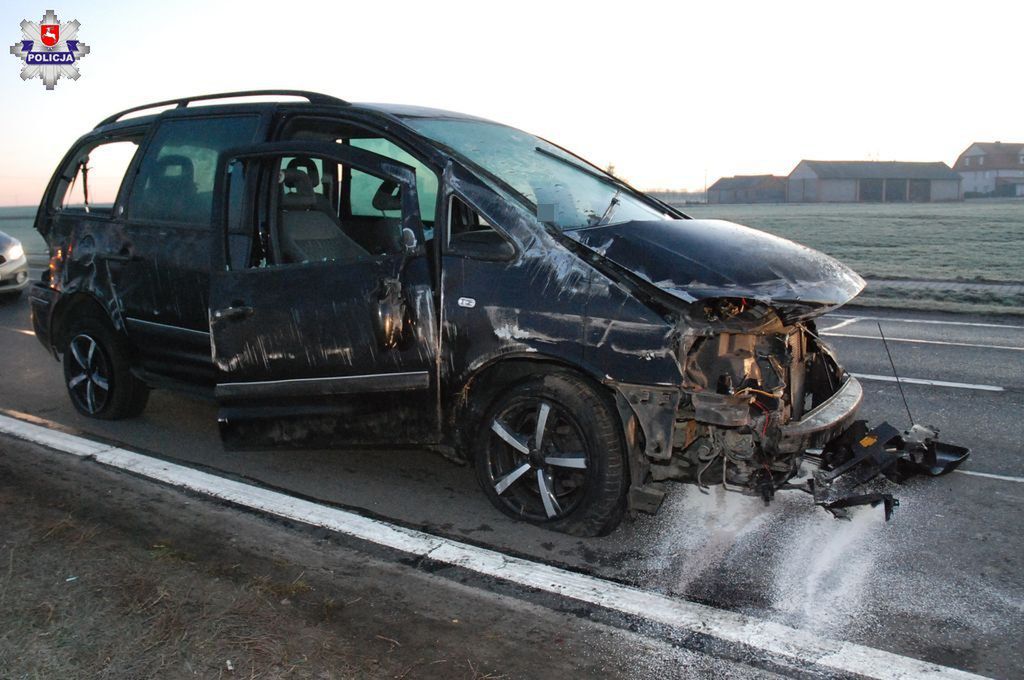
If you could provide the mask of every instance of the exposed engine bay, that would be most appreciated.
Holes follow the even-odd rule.
[[[684,373],[684,395],[676,416],[672,455],[668,462],[650,467],[654,481],[672,479],[694,483],[703,488],[719,484],[728,490],[761,497],[768,504],[779,490],[801,490],[814,495],[815,502],[841,517],[843,508],[855,505],[885,503],[887,520],[898,502],[887,494],[860,494],[861,486],[881,474],[898,483],[914,473],[943,474],[957,467],[969,454],[968,450],[937,441],[937,430],[916,426],[902,434],[886,422],[871,432],[863,421],[854,421],[862,395],[858,382],[840,366],[828,345],[818,336],[813,319],[786,323],[772,308],[742,299],[718,299],[702,305],[707,331],[683,335],[679,359]],[[806,459],[818,470],[803,484],[790,483],[801,472]],[[830,408],[825,428],[802,427]],[[833,403],[844,395],[846,403]]]

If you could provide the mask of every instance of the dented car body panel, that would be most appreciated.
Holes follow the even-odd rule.
[[[851,270],[826,255],[746,227],[716,220],[693,220],[543,140],[462,114],[390,105],[355,105],[312,94],[308,103],[262,103],[188,108],[186,100],[164,113],[120,122],[113,116],[77,143],[57,170],[42,204],[36,226],[50,244],[51,268],[32,296],[33,324],[40,341],[59,355],[68,313],[85,305],[101,310],[133,350],[136,373],[151,385],[206,390],[221,406],[219,419],[226,443],[242,447],[422,444],[451,446],[464,457],[488,400],[512,381],[554,369],[577,374],[614,404],[628,458],[630,508],[654,512],[662,500],[665,480],[718,484],[767,497],[795,475],[806,447],[822,446],[850,426],[863,393],[816,334],[813,319],[857,296],[865,282]],[[140,219],[141,175],[177,163],[190,178],[197,170],[159,150],[176,125],[232,116],[252,118],[247,133],[211,147],[216,164],[209,219],[191,223]],[[112,208],[83,213],[61,209],[62,196],[94,145],[124,138],[139,146]],[[288,259],[291,222],[311,231],[330,214],[367,225],[365,234],[353,233],[359,253]],[[498,140],[506,131],[516,148],[508,165],[488,146],[447,144],[445,121],[472,124]],[[532,173],[571,173],[570,190],[534,188]],[[370,211],[357,211],[357,173],[378,181]],[[340,237],[308,239],[314,248],[343,249]],[[380,249],[366,235],[384,236]],[[159,181],[177,182],[178,170]]]

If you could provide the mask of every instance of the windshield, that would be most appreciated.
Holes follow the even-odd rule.
[[[538,219],[563,231],[633,220],[654,220],[673,219],[672,215],[653,206],[611,177],[542,139],[507,126],[485,121],[410,117],[404,121],[423,135],[447,147],[499,178],[536,206]]]

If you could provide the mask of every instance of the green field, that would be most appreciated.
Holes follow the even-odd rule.
[[[868,279],[868,287],[856,301],[862,305],[925,309],[960,312],[1024,314],[1024,293],[1021,286],[962,286],[954,282],[1024,283],[1024,200],[975,200],[956,203],[915,204],[784,204],[679,206],[694,218],[720,218],[755,227],[804,244],[827,253],[848,264]],[[877,279],[901,279],[950,282],[949,286],[933,285],[916,287],[886,283]]]
[[[845,262],[869,280],[869,288],[858,301],[863,304],[962,311],[1024,314],[1024,292],[1007,292],[1004,287],[968,290],[932,286],[920,289],[871,284],[870,279],[899,279],[960,282],[1024,283],[1024,200],[974,200],[957,203],[916,204],[785,204],[680,206],[683,210],[695,218],[721,218],[758,228],[821,250]],[[0,229],[22,240],[28,253],[38,262],[46,258],[46,245],[32,227],[35,208],[0,208]]]
[[[1024,200],[979,200],[956,203],[915,204],[789,204],[680,206],[683,211],[695,218],[722,218],[767,231],[825,252],[850,265],[865,277],[940,280],[979,280],[999,282],[1024,282]]]

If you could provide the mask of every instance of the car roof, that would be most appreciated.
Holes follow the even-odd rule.
[[[271,110],[337,109],[360,110],[397,118],[437,118],[460,120],[490,122],[483,118],[459,112],[415,105],[367,102],[354,104],[331,96],[313,92],[290,90],[255,90],[251,91],[202,95],[158,102],[133,107],[107,117],[94,128],[93,133],[106,134],[130,128],[149,126],[161,116],[171,117],[193,115],[198,111],[208,111],[225,112],[229,111],[252,112]],[[306,98],[307,102],[279,101],[264,101],[242,102],[236,100],[247,97],[262,97],[266,96],[284,96]],[[131,116],[140,112],[158,108],[163,110]],[[211,103],[219,99],[233,99],[237,101]],[[197,102],[205,102],[201,107],[191,106]]]

